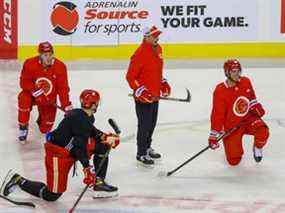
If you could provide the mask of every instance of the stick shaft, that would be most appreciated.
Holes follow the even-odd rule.
[[[203,149],[199,152],[183,163],[176,168],[172,170],[167,173],[167,176],[170,176],[171,175],[184,166],[197,157],[210,148],[209,144],[208,146]],[[219,137],[218,140],[219,141],[231,134],[245,124],[247,122],[242,121],[241,122]]]
[[[153,97],[153,99],[158,100],[166,100],[171,101],[186,102],[190,102],[191,100],[191,96],[190,92],[186,87],[187,97],[185,99],[181,98],[169,97],[157,96]],[[129,97],[134,97],[134,94],[128,94]]]

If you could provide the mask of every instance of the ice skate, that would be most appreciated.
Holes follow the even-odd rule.
[[[254,146],[253,151],[253,156],[255,160],[257,163],[261,162],[262,158],[263,158],[262,149],[260,149]]]
[[[93,188],[94,192],[93,193],[93,197],[94,199],[101,198],[109,198],[118,196],[118,188],[107,183],[102,179],[99,177],[97,177],[96,185]]]

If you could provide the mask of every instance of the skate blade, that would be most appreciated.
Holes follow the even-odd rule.
[[[153,160],[155,165],[162,165],[163,163],[162,159],[161,158],[157,159],[153,158],[151,159]]]
[[[32,141],[30,141],[26,139],[27,140],[22,140],[18,139],[17,142],[22,145],[24,145],[30,143]]]
[[[111,198],[118,197],[118,192],[116,191],[117,192],[112,192],[98,191],[94,191],[92,196],[94,200],[95,199]]]
[[[153,169],[155,165],[153,164],[150,165],[142,163],[143,162],[137,161],[137,166],[142,168]]]
[[[22,145],[24,145],[28,143],[26,139],[25,141],[20,141],[18,142]]]

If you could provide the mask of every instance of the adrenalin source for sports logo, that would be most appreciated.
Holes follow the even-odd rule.
[[[233,111],[236,116],[241,117],[245,116],[248,113],[249,109],[249,102],[248,98],[244,97],[245,96],[242,96],[238,97],[234,103],[233,107]]]
[[[58,34],[64,36],[73,34],[76,31],[79,20],[79,16],[77,11],[76,9],[76,5],[70,2],[64,1],[56,3],[53,7],[53,10],[51,14],[51,22],[53,27],[53,31]]]

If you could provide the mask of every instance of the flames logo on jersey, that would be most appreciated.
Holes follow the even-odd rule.
[[[52,82],[48,79],[44,77],[40,77],[42,78],[38,78],[36,81],[36,87],[39,88],[43,89],[44,91],[44,93],[46,96],[50,94],[53,88]]]
[[[249,101],[246,97],[242,96],[241,96],[239,97],[238,97],[234,103],[233,107],[233,111],[236,116],[241,117],[242,117],[248,113],[249,109]]]

